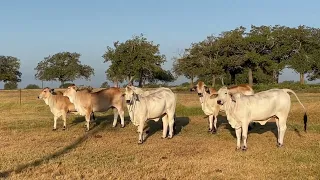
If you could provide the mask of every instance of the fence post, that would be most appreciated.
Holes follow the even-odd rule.
[[[21,106],[21,87],[19,91],[20,93],[18,94],[20,94],[19,98],[20,96],[20,104]]]

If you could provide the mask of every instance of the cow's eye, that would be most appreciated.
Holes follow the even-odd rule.
[[[227,94],[226,92],[225,94]]]

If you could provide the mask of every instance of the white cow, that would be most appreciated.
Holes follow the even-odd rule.
[[[223,87],[217,93],[218,97],[214,96],[214,98],[218,98],[217,103],[224,106],[227,116],[230,125],[235,128],[237,139],[237,150],[240,149],[241,133],[242,133],[243,142],[243,146],[242,150],[247,150],[247,144],[248,124],[253,121],[253,122],[257,122],[263,125],[270,119],[275,118],[278,130],[278,147],[283,146],[283,142],[284,136],[286,129],[286,123],[289,112],[290,111],[291,103],[289,92],[295,95],[298,101],[301,105],[305,111],[305,118],[304,122],[306,131],[306,125],[307,121],[306,110],[302,103],[300,101],[295,92],[289,89],[272,89],[265,91],[260,92],[253,95],[243,95],[238,93],[236,94],[229,94],[227,87]]]
[[[209,128],[208,132],[212,132],[214,135],[217,131],[217,117],[220,111],[224,111],[223,106],[218,105],[217,103],[217,99],[210,96],[218,93],[215,89],[207,87],[204,82],[200,81],[198,81],[197,85],[190,89],[190,91],[197,91],[202,109],[204,113],[208,116],[209,122]],[[253,90],[249,85],[245,84],[240,84],[242,85],[231,86],[233,87],[228,87],[228,91],[233,94],[236,93],[241,93],[246,95],[250,95],[255,94]]]
[[[147,120],[152,120],[157,121],[162,117],[163,125],[163,133],[162,138],[166,138],[168,130],[169,125],[169,134],[168,138],[173,138],[174,119],[176,103],[176,97],[174,93],[170,89],[166,88],[156,91],[147,95],[142,95],[136,94],[128,85],[125,89],[125,98],[127,104],[132,105],[131,112],[132,110],[132,117],[134,122],[138,122],[138,126],[139,138],[138,144],[143,143],[143,131],[144,125]]]
[[[144,96],[145,96],[158,91],[161,90],[166,89],[162,87],[152,90],[146,91],[145,91],[140,88],[130,85],[126,86],[132,89],[130,90],[133,90],[133,92],[139,95]],[[128,112],[131,122],[136,126],[140,125],[139,124],[139,122],[135,121],[132,114],[133,104],[127,104]]]

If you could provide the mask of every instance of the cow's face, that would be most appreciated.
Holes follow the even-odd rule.
[[[229,96],[227,87],[223,86],[225,87],[220,88],[218,91],[218,92],[212,94],[210,97],[212,99],[216,98],[217,102],[217,104],[222,105],[227,101],[228,97]]]
[[[130,86],[127,86],[125,89],[125,95],[124,93],[125,99],[127,104],[133,104],[133,101],[138,99],[136,92],[135,94],[133,90]]]
[[[45,88],[41,91],[41,92],[38,97],[38,99],[47,99],[51,94],[51,89],[47,87]]]
[[[74,95],[75,95],[77,87],[73,84],[74,85],[69,86],[66,91],[63,92],[63,96],[66,96],[70,98],[71,97]]]
[[[205,82],[200,81],[197,83],[198,84],[189,90],[192,91],[196,91],[199,97],[203,97],[203,94],[206,93],[210,94],[210,89],[203,83]]]

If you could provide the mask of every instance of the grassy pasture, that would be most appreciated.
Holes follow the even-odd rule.
[[[276,126],[274,122],[269,122],[264,126],[256,125],[249,135],[247,152],[235,151],[236,143],[235,134],[227,122],[223,114],[219,118],[218,134],[214,135],[207,132],[207,121],[202,111],[196,94],[178,92],[177,119],[177,135],[172,139],[161,139],[161,123],[148,122],[149,130],[147,139],[143,145],[137,145],[138,135],[134,126],[129,121],[126,112],[126,127],[121,129],[119,125],[112,129],[113,116],[111,110],[105,113],[96,113],[97,122],[91,126],[91,132],[84,133],[84,117],[69,115],[67,123],[67,130],[62,132],[62,120],[58,120],[58,131],[52,131],[53,123],[53,116],[43,100],[36,99],[40,90],[22,90],[22,105],[19,104],[19,91],[0,91],[0,178],[9,179],[320,179],[320,173],[320,93],[298,93],[299,98],[308,110],[308,133],[303,132],[303,110],[293,95],[292,97],[292,105],[287,124],[288,128],[285,136],[283,148],[276,148]]]

